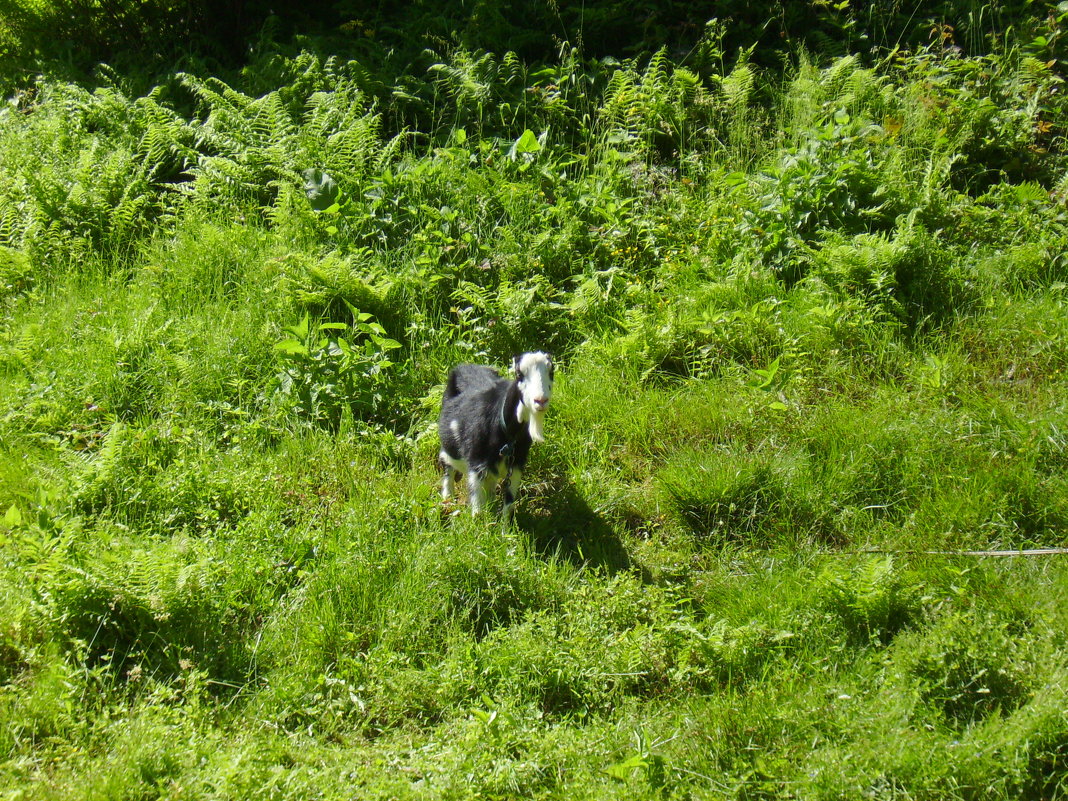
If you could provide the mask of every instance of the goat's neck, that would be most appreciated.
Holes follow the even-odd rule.
[[[535,411],[525,404],[517,383],[513,382],[505,398],[504,408],[513,410],[506,420],[502,420],[505,424],[505,431],[512,436],[514,429],[520,429],[525,426],[528,430],[531,439],[536,442],[544,442],[544,411]]]

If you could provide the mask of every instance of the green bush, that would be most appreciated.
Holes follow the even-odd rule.
[[[117,423],[108,430],[71,496],[71,505],[77,512],[131,526],[146,533],[173,534],[179,532],[204,533],[235,526],[247,515],[261,494],[253,479],[241,473],[228,472],[227,464],[234,466],[241,460],[233,462],[225,458],[205,459],[193,431],[160,424],[138,427]]]
[[[850,240],[832,239],[813,253],[811,274],[839,291],[862,299],[881,315],[897,322],[909,333],[937,327],[954,316],[967,312],[974,306],[977,293],[972,278],[952,261],[951,256],[934,237],[915,227],[903,227],[891,237],[883,235],[860,235]]]
[[[307,313],[299,324],[285,329],[292,337],[275,344],[285,364],[278,378],[276,393],[283,402],[289,404],[299,419],[334,430],[338,429],[346,415],[369,422],[393,422],[395,411],[387,406],[386,399],[394,365],[388,352],[401,347],[400,343],[385,336],[385,331],[371,316],[350,306],[352,324],[330,322],[311,327]]]
[[[0,247],[0,301],[7,301],[27,292],[33,288],[34,278],[29,260],[22,252],[6,247]]]
[[[61,623],[62,639],[77,660],[88,668],[102,669],[116,688],[145,677],[168,682],[194,666],[217,680],[231,684],[244,681],[250,666],[250,643],[244,638],[258,611],[254,600],[258,560],[248,559],[240,565],[226,563],[223,548],[214,543],[177,538],[172,542],[84,558],[84,567],[69,566],[49,578],[55,582],[47,613]]]
[[[474,661],[466,670],[474,670],[483,692],[491,696],[503,695],[534,704],[549,716],[565,716],[607,712],[627,695],[655,693],[671,684],[678,655],[676,628],[690,618],[668,593],[644,587],[630,575],[620,574],[603,587],[579,587],[553,615],[546,610],[529,613],[521,623],[492,631],[466,658]]]
[[[893,557],[871,557],[854,565],[828,567],[821,575],[817,584],[817,592],[821,605],[838,617],[852,636],[863,642],[879,642],[885,645],[900,631],[916,620],[921,610],[921,587],[895,566]]]
[[[884,174],[878,156],[881,131],[870,123],[852,120],[846,112],[838,110],[833,118],[806,138],[801,146],[783,153],[771,169],[756,176],[752,189],[752,198],[737,229],[739,235],[759,242],[759,255],[789,283],[803,276],[798,260],[805,246],[816,240],[820,232],[831,229],[849,234],[884,231],[890,228],[901,207]]]
[[[803,466],[765,454],[758,454],[740,462],[737,458],[713,451],[688,451],[675,457],[659,475],[658,481],[673,511],[698,540],[718,544],[734,544],[752,547],[771,547],[802,544],[813,538],[820,541],[830,535],[820,499],[812,486]]]
[[[953,725],[967,725],[993,714],[1007,714],[1027,701],[1032,691],[1031,668],[1026,650],[1019,645],[1018,630],[1026,625],[1026,621],[1008,621],[980,612],[950,614],[939,620],[920,637],[901,640],[895,660],[903,679],[913,683],[919,699],[941,713]]]

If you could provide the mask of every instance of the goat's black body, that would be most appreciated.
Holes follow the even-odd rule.
[[[544,413],[549,403],[553,380],[553,365],[550,355],[540,351],[521,354],[513,359],[513,378],[504,378],[491,367],[463,364],[454,368],[448,376],[439,419],[440,450],[439,459],[443,468],[442,497],[446,505],[450,504],[455,488],[455,481],[465,474],[471,511],[476,516],[485,505],[488,493],[503,483],[504,504],[501,515],[507,522],[519,488],[532,443],[543,440]]]
[[[508,469],[524,470],[532,442],[527,426],[516,417],[521,400],[519,389],[515,381],[503,378],[493,368],[463,363],[450,372],[445,392],[438,426],[442,449],[451,459],[466,462],[468,472],[473,472],[481,479],[491,476],[499,476]],[[443,465],[446,470],[453,469],[452,465]],[[513,499],[506,497],[506,504]]]

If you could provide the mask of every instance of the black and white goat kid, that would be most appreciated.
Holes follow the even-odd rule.
[[[470,364],[460,364],[450,372],[445,390],[439,422],[441,449],[439,457],[444,473],[442,496],[447,503],[454,493],[454,481],[466,473],[471,514],[477,515],[485,505],[488,492],[504,479],[504,502],[502,517],[507,522],[518,491],[532,443],[544,441],[544,415],[550,400],[554,376],[554,366],[550,356],[542,352],[528,352],[513,359],[514,379],[503,378],[494,368]]]

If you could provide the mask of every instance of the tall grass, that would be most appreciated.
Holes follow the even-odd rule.
[[[941,551],[1063,546],[1068,510],[1065,386],[1063,156],[1048,131],[1062,113],[1055,67],[1012,49],[974,58],[934,46],[868,67],[850,56],[822,65],[804,56],[778,82],[745,55],[680,66],[669,55],[589,66],[571,48],[542,70],[513,55],[450,49],[383,108],[365,66],[310,54],[271,58],[233,82],[186,72],[141,95],[115,77],[93,92],[52,79],[0,116],[0,708],[0,788],[17,798],[620,797],[1056,797],[1065,772],[1064,564],[1056,557],[988,561]],[[447,368],[464,359],[506,366],[511,352],[551,347],[561,368],[545,443],[534,451],[514,527],[443,512],[437,494],[435,413]],[[423,130],[390,127],[409,113]]]

